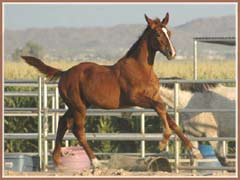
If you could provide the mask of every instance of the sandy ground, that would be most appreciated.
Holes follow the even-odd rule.
[[[149,177],[158,176],[164,177],[173,176],[218,176],[222,177],[225,176],[229,176],[234,177],[236,173],[222,172],[220,171],[212,173],[211,175],[205,175],[198,173],[195,175],[190,171],[186,172],[180,171],[179,173],[173,172],[169,173],[169,172],[156,171],[158,172],[144,171],[139,172],[137,171],[132,172],[130,171],[126,171],[122,169],[118,169],[100,168],[102,169],[98,169],[92,170],[94,169],[84,170],[83,172],[71,171],[57,171],[51,170],[47,172],[23,172],[5,171],[5,176],[25,176],[23,177],[30,176],[35,176],[33,177],[40,176],[51,176],[49,177],[58,176],[65,176],[69,177],[84,176],[95,176],[93,177],[100,176],[151,176]]]
[[[61,167],[57,168],[51,162],[48,166],[49,170],[46,172],[18,172],[10,170],[4,170],[4,176],[8,177],[12,176],[21,177],[19,176],[26,177],[37,177],[35,176],[44,177],[59,177],[57,176],[66,177],[77,177],[75,176],[83,177],[81,176],[90,177],[96,177],[100,176],[101,177],[105,176],[109,177],[116,176],[124,177],[128,176],[149,177],[153,177],[160,176],[158,177],[186,176],[190,177],[195,176],[202,176],[206,177],[206,176],[210,177],[214,176],[223,177],[235,177],[236,173],[232,172],[222,171],[204,171],[204,173],[200,171],[196,171],[186,170],[181,170],[177,174],[167,159],[162,157],[152,157],[143,159],[139,159],[138,157],[127,156],[117,155],[113,155],[110,160],[100,161],[101,167],[93,169],[89,166],[85,166],[89,168],[87,169],[79,171],[82,168],[81,163],[79,164],[70,163],[70,165],[64,164],[66,165]]]

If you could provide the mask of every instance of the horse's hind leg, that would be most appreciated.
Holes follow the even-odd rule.
[[[71,115],[70,110],[67,110],[64,115],[64,116],[61,117],[58,124],[56,140],[55,141],[55,147],[53,153],[53,160],[56,166],[62,165],[61,164],[60,158],[61,154],[61,146],[62,140],[67,129],[67,120],[68,122],[71,118]]]
[[[93,166],[95,167],[100,166],[100,164],[96,158],[88,143],[87,142],[85,128],[85,121],[86,111],[84,107],[73,112],[74,119],[74,123],[72,129],[73,134],[75,135],[79,142],[83,147],[92,163]]]

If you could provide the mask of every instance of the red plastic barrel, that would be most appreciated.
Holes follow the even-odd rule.
[[[91,164],[90,160],[82,146],[73,146],[71,147],[65,147],[61,148],[62,155],[61,158],[62,164],[64,169],[80,171],[80,172],[86,169],[90,168]]]

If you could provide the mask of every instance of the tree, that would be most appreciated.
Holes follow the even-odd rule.
[[[22,55],[27,56],[25,55],[31,56],[38,57],[36,58],[41,58],[43,55],[43,50],[42,46],[32,41],[28,41],[22,49],[17,48],[14,52],[13,51],[12,58],[15,61],[21,60],[20,59]]]
[[[22,51],[22,50],[18,48],[16,49],[15,50],[12,55],[12,60],[16,61],[17,59],[18,61],[21,55]]]

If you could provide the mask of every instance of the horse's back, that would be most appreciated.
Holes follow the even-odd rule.
[[[64,83],[68,86],[68,92],[74,91],[78,90],[78,93],[81,97],[86,103],[104,108],[118,108],[120,103],[120,87],[118,81],[117,74],[116,76],[116,71],[113,70],[112,66],[107,66],[99,65],[95,63],[85,62],[87,63],[81,63],[75,66],[68,70],[63,78]]]

